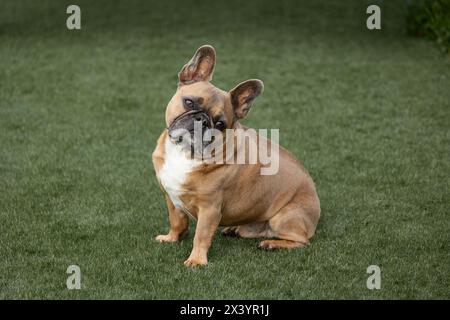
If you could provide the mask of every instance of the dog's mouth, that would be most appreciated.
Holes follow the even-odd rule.
[[[200,152],[208,145],[214,141],[214,137],[211,139],[205,139],[205,133],[213,127],[213,122],[210,116],[205,112],[201,110],[190,110],[180,115],[174,119],[167,129],[171,142],[175,144],[182,144],[183,146],[193,148],[196,153]]]

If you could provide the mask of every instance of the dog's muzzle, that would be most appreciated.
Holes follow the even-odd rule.
[[[205,112],[201,110],[190,110],[176,117],[172,122],[167,129],[170,139],[176,143],[179,143],[183,141],[183,137],[189,136],[192,139],[197,124],[197,128],[201,128],[201,137],[203,137],[204,132],[208,129],[213,128],[213,123],[211,117]]]

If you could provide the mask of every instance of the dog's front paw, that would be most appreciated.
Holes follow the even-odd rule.
[[[178,241],[178,237],[175,236],[169,233],[170,234],[164,235],[159,235],[155,237],[155,240],[159,242],[174,242]]]
[[[184,265],[187,267],[191,267],[202,266],[207,264],[207,259],[205,258],[200,258],[194,257],[196,258],[190,257],[184,262]]]

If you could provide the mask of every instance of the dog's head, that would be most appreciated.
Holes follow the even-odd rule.
[[[214,129],[224,132],[225,130],[234,128],[238,120],[246,117],[254,100],[263,90],[263,82],[255,79],[244,81],[228,92],[220,89],[211,84],[216,58],[215,51],[212,46],[206,45],[199,48],[191,59],[181,70],[178,75],[179,81],[178,89],[168,104],[166,111],[166,122],[170,139],[174,143],[181,143],[192,146],[194,139],[194,128],[201,128],[202,135],[209,130]],[[203,147],[209,142],[202,142]]]

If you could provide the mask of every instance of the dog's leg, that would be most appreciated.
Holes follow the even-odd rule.
[[[263,240],[258,246],[258,248],[268,250],[282,248],[288,248],[303,247],[309,244],[309,239],[308,235],[309,233],[312,237],[311,232],[307,227],[311,228],[307,218],[306,209],[298,204],[289,204],[278,212],[276,215],[269,220],[269,225],[271,236],[279,239],[273,240]]]
[[[189,220],[185,213],[180,210],[181,209],[176,208],[168,196],[166,196],[166,200],[168,209],[168,213],[170,225],[170,230],[168,234],[164,235],[158,235],[155,239],[160,242],[173,242],[177,241],[188,232]]]
[[[207,264],[207,254],[213,238],[214,234],[217,229],[221,219],[221,214],[219,208],[211,207],[206,208],[200,208],[198,215],[198,220],[195,233],[193,248],[191,253],[188,259],[184,263],[186,266],[191,267]]]
[[[224,228],[221,233],[223,236],[230,237],[254,238],[269,237],[270,235],[269,230],[268,223],[269,222],[266,221],[262,222],[256,222],[243,225],[228,227]]]

